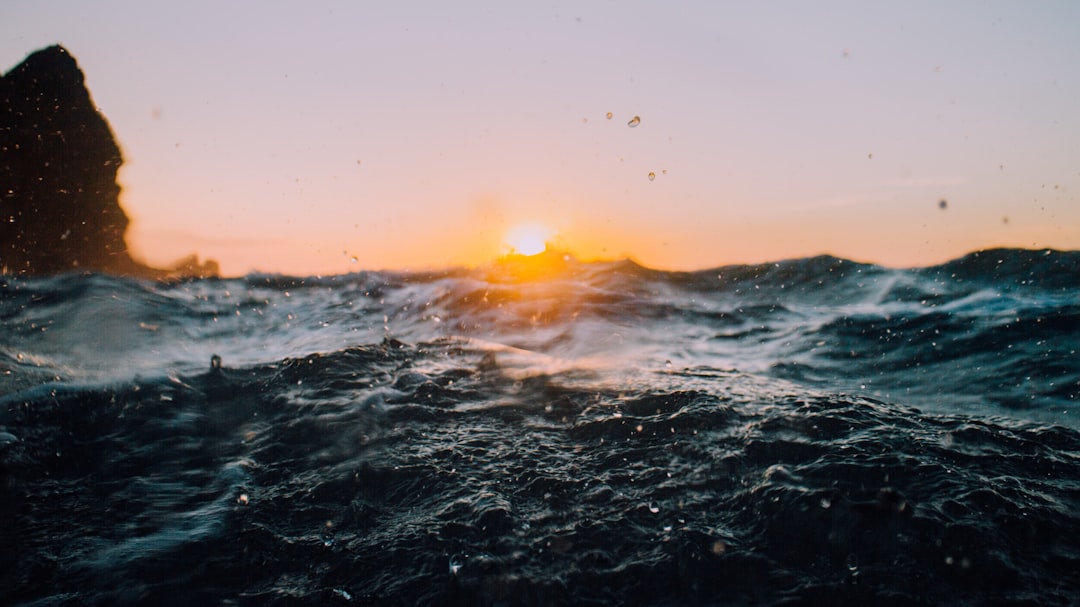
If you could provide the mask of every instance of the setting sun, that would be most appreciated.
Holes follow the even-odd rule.
[[[540,224],[523,224],[515,227],[506,234],[505,243],[509,249],[509,253],[526,256],[536,255],[544,252],[547,248],[547,242],[551,236],[550,230]]]

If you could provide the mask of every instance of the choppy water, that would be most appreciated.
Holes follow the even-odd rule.
[[[996,250],[926,269],[896,270],[825,257],[687,273],[658,272],[626,262],[584,264],[554,256],[470,270],[297,278],[265,276],[159,284],[95,276],[0,280],[0,572],[0,604],[459,604],[464,605],[681,604],[1076,604],[1080,595],[1080,252]]]

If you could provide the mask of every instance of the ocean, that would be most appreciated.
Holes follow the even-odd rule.
[[[826,256],[692,272],[659,272],[628,261],[586,263],[555,253],[439,272],[366,272],[317,278],[254,274],[239,278],[151,282],[93,274],[0,280],[0,605],[1075,605],[1080,599],[1080,252],[1000,249],[980,252],[931,268],[893,269]]]

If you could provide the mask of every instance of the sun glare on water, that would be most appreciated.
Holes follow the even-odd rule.
[[[551,235],[551,231],[541,225],[535,224],[523,224],[513,228],[506,234],[505,243],[509,249],[509,253],[526,256],[533,256],[544,252],[547,248],[547,242]]]
[[[488,278],[496,282],[522,283],[538,281],[542,282],[564,276],[573,266],[573,259],[571,255],[553,243],[560,236],[542,224],[519,224],[508,231],[503,238],[504,255],[496,260],[488,267],[489,271]]]

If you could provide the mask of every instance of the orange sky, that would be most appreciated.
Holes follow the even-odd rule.
[[[522,222],[543,223],[559,245],[586,259],[630,256],[651,267],[689,269],[827,253],[897,266],[925,265],[991,246],[1080,248],[1080,117],[1077,113],[1080,5],[1066,2],[1032,5],[967,2],[870,6],[865,3],[773,3],[762,7],[690,3],[546,4],[542,7],[483,4],[361,7],[344,1],[309,7],[238,3],[170,5],[49,2],[4,7],[0,60],[5,71],[35,49],[60,42],[77,58],[125,153],[122,202],[133,221],[128,244],[148,262],[163,265],[192,252],[219,260],[226,275],[262,271],[304,274],[481,264],[506,251],[505,233]]]

